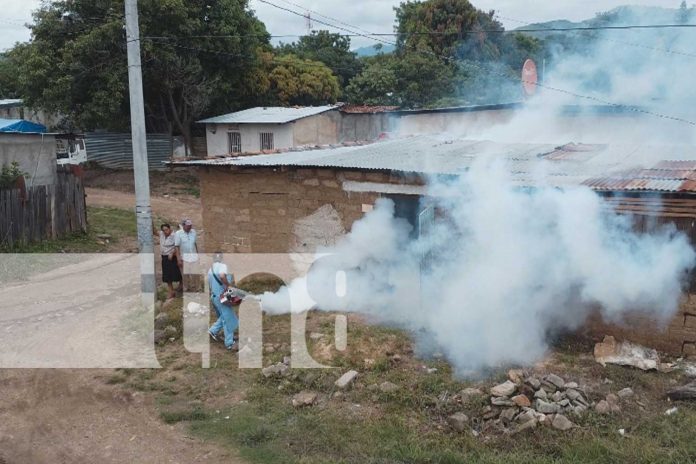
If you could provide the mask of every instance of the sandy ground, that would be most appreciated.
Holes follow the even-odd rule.
[[[119,387],[107,385],[106,380],[114,372],[108,369],[86,369],[97,367],[157,366],[157,361],[147,331],[152,319],[137,319],[138,298],[137,290],[137,258],[133,255],[89,255],[69,266],[34,276],[27,281],[0,286],[0,464],[83,463],[187,463],[210,462],[237,463],[242,462],[228,451],[189,437],[182,426],[169,426],[159,419],[153,396],[123,392]],[[165,198],[153,198],[154,213],[167,217],[189,217],[200,223],[200,204],[194,199],[177,200]],[[88,204],[129,208],[134,204],[133,194],[88,189]],[[26,369],[49,366],[77,366],[85,369]]]

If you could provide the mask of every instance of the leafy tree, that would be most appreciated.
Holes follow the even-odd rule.
[[[687,4],[685,0],[683,0],[680,5],[677,15],[677,21],[682,24],[686,24],[690,22],[691,17],[693,9],[688,8]]]
[[[340,94],[340,88],[338,78],[334,76],[330,68],[321,62],[303,59],[291,54],[272,58],[273,67],[268,76],[270,90],[276,104],[287,105],[318,105],[335,102]]]
[[[389,55],[379,55],[367,61],[361,74],[352,79],[346,90],[346,96],[349,101],[369,105],[401,105],[399,96],[397,70],[395,64],[395,59]]]
[[[278,48],[279,54],[293,54],[302,59],[307,59],[321,62],[327,65],[339,79],[341,86],[346,86],[350,80],[361,71],[361,63],[356,54],[350,50],[350,38],[337,33],[322,30],[320,31],[312,31],[310,35],[301,37],[298,42],[289,44],[281,44]]]
[[[483,31],[503,31],[502,25],[493,19],[494,11],[484,12],[475,8],[468,0],[438,0],[416,1],[408,0],[395,8],[397,24],[395,29],[398,34],[397,45],[398,52],[419,51],[430,51],[439,56],[450,56],[458,53],[468,59],[481,59],[497,57],[498,52],[497,39],[501,34],[497,33],[488,33]]]
[[[236,109],[256,103],[266,89],[263,80],[258,80],[261,52],[269,48],[269,37],[264,26],[247,7],[247,0],[140,0],[140,36],[157,38],[142,41],[142,56],[148,128],[152,131],[174,130],[190,141],[192,123],[202,115]],[[123,10],[123,0],[66,0],[44,3],[35,14],[31,42],[17,46],[9,52],[9,59],[16,70],[18,90],[29,105],[65,115],[65,127],[87,130],[98,128],[125,130],[129,127],[128,85]],[[201,38],[192,36],[214,36],[218,38]]]

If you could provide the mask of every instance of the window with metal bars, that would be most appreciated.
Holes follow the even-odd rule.
[[[240,132],[228,132],[228,147],[229,153],[239,153],[242,151],[241,142],[241,136]]]
[[[274,149],[274,140],[273,138],[274,134],[272,133],[260,133],[260,144],[261,150],[270,150]]]

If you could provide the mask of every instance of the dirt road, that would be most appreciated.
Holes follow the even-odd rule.
[[[177,197],[151,196],[151,204],[154,215],[173,221],[179,221],[184,218],[190,218],[194,223],[199,233],[202,229],[201,203],[199,199],[189,195],[178,195]],[[133,193],[113,190],[107,190],[99,188],[86,188],[87,200],[87,206],[110,207],[125,209],[133,209],[135,204],[135,196]]]
[[[29,369],[25,367],[97,367],[158,366],[152,343],[145,333],[153,319],[138,313],[137,255],[102,254],[82,256],[74,263],[52,270],[50,265],[27,281],[0,285],[0,464],[85,463],[190,463],[209,462],[237,464],[243,462],[229,451],[188,436],[183,425],[170,426],[160,420],[153,396],[125,391],[120,387],[108,385],[106,380],[115,372],[109,369]],[[153,199],[154,213],[164,217],[178,218],[186,216],[200,224],[200,205],[193,199],[177,200],[160,197]],[[89,189],[88,205],[131,208],[134,203],[133,194]]]
[[[227,451],[188,436],[182,426],[168,426],[159,419],[152,399],[140,394],[134,394],[103,384],[108,372],[89,370],[0,370],[0,385],[2,389],[0,400],[0,462],[8,464],[31,464],[152,463],[242,463],[239,459]]]

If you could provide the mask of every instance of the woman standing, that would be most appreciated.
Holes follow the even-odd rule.
[[[178,264],[175,242],[175,237],[172,233],[171,228],[169,224],[162,224],[159,236],[162,261],[162,276],[163,282],[167,283],[169,290],[168,298],[173,298],[177,295],[173,285],[174,282],[179,282],[179,289],[181,289],[182,276]]]

